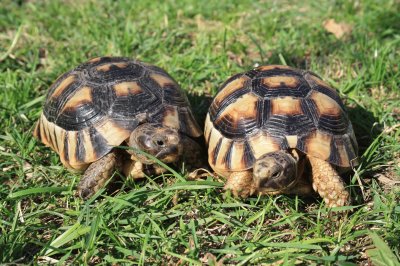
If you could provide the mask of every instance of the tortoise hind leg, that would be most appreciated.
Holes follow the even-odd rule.
[[[329,207],[344,206],[350,204],[349,194],[345,187],[345,184],[341,178],[331,164],[323,160],[313,157],[308,157],[311,165],[312,177],[312,185],[315,191],[317,191],[324,200]]]
[[[101,188],[102,188],[107,181],[111,178],[114,171],[117,167],[119,158],[115,152],[111,152],[91,164],[90,165],[85,172],[78,186],[77,191],[78,195],[83,199],[87,199],[94,194]]]

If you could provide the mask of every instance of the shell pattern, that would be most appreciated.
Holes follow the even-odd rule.
[[[115,57],[99,57],[91,60],[60,76],[49,89],[43,111],[34,131],[35,136],[58,153],[64,165],[69,168],[82,170],[90,163],[97,160],[109,152],[113,147],[121,144],[139,124],[147,122],[160,124],[177,129],[182,133],[192,137],[200,137],[202,133],[194,118],[186,96],[177,83],[163,69],[127,58]]]
[[[221,87],[210,106],[205,125],[205,136],[208,147],[209,162],[213,169],[219,173],[227,171],[240,171],[252,168],[255,160],[266,153],[280,150],[297,149],[308,155],[322,159],[341,167],[348,167],[357,161],[357,144],[351,123],[346,114],[344,106],[337,92],[312,72],[299,70],[286,66],[268,65],[235,75],[228,79]]]

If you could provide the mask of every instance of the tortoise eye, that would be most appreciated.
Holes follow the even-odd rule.
[[[276,178],[280,176],[280,171],[276,171],[278,172],[273,173],[271,176],[272,179]]]
[[[158,138],[154,140],[154,144],[155,144],[160,147],[164,147],[166,143],[165,142],[163,139],[159,138]]]

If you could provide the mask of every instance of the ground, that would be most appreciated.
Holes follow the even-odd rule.
[[[400,70],[400,1],[317,1],[243,1],[77,1],[2,0],[0,11],[0,263],[41,264],[172,264],[189,265],[256,264],[291,265],[295,264],[380,265],[397,265],[400,255],[400,143]],[[361,164],[346,179],[354,201],[348,211],[339,216],[327,210],[320,198],[305,198],[290,196],[253,197],[246,200],[236,199],[221,190],[222,182],[209,176],[201,181],[190,181],[180,168],[171,174],[150,178],[140,183],[119,177],[111,190],[104,191],[86,202],[73,196],[81,175],[65,170],[56,154],[36,141],[32,136],[33,125],[39,116],[48,87],[59,75],[86,60],[101,55],[128,56],[165,68],[187,92],[197,118],[202,123],[210,98],[230,75],[263,64],[283,64],[313,70],[338,90],[345,103],[359,143]]]

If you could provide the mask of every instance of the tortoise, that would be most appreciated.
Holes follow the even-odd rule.
[[[352,126],[338,93],[313,72],[301,70],[282,65],[265,65],[231,76],[220,88],[209,108],[206,119],[204,133],[208,147],[208,160],[211,167],[217,174],[226,178],[225,189],[231,190],[233,195],[245,198],[251,195],[264,194],[287,194],[310,195],[317,191],[329,207],[349,205],[350,198],[340,174],[357,165],[357,152],[358,148]]]
[[[144,155],[143,151],[166,163],[184,162],[188,165],[197,165],[201,148],[197,141],[203,134],[194,117],[187,97],[175,80],[161,68],[131,59],[122,57],[98,57],[82,64],[60,76],[49,89],[42,113],[34,130],[35,137],[58,153],[64,166],[70,170],[85,171],[78,186],[78,195],[84,198],[88,198],[100,189],[113,174],[114,170],[119,170],[127,176],[138,178],[162,173],[167,170]],[[124,150],[115,148],[122,145],[127,145],[132,149]]]

